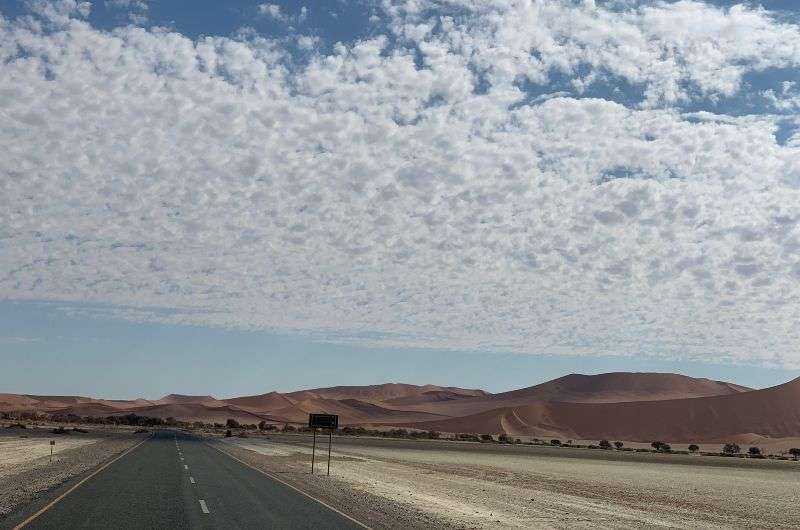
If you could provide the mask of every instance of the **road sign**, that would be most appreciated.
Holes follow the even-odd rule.
[[[309,414],[309,421],[308,426],[313,429],[315,428],[319,428],[338,429],[338,415],[324,414]]]
[[[316,439],[316,428],[325,428],[329,429],[328,465],[327,474],[330,475],[331,441],[332,443],[332,431],[338,428],[338,415],[324,414],[309,414],[309,428],[311,428],[313,433],[312,452],[312,461],[311,474],[314,475]]]

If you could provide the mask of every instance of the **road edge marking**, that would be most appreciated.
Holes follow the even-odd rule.
[[[153,437],[151,435],[123,452],[113,459],[107,462],[66,491],[35,513],[13,528],[13,530],[19,530],[28,525],[79,487],[112,464],[125,456],[140,446]]]
[[[205,501],[206,500],[200,499],[199,502],[202,513],[206,514],[210,514],[210,512]]]
[[[329,509],[342,516],[361,527],[369,530],[373,530],[372,528],[351,516],[341,511],[319,499],[287,482],[269,472],[258,468],[240,459],[226,451],[210,443],[206,442],[207,445],[231,458],[236,461],[276,481],[303,495]]]

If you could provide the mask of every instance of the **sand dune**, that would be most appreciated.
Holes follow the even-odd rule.
[[[752,390],[734,384],[673,374],[612,373],[589,376],[574,374],[522,389],[496,394],[475,390],[429,385],[386,384],[366,386],[343,386],[284,393],[276,392],[219,400],[211,396],[170,394],[156,401],[138,400],[106,400],[75,396],[55,396],[0,394],[0,411],[36,411],[84,416],[109,416],[129,413],[182,420],[223,423],[229,418],[250,424],[265,420],[272,422],[305,423],[310,412],[325,412],[340,415],[340,425],[395,425],[450,432],[494,433],[579,439],[611,438],[632,441],[714,441],[724,439],[749,439],[800,436],[800,379],[765,390]]]
[[[720,440],[749,433],[767,437],[800,437],[800,377],[788,383],[767,389],[719,396],[671,400],[607,403],[578,403],[541,401],[517,407],[504,407],[468,416],[439,421],[414,423],[413,427],[452,432],[506,433],[511,435],[550,436],[578,439],[618,439],[634,441],[670,440],[675,441],[707,441]]]
[[[293,402],[283,395],[277,392],[270,392],[265,394],[233,398],[222,400],[225,402],[253,412],[261,412],[277,410],[292,406]]]
[[[363,401],[380,402],[392,399],[423,394],[432,391],[444,391],[467,396],[484,396],[489,394],[485,391],[476,389],[464,389],[453,387],[442,387],[434,385],[415,385],[395,383],[363,386],[339,386],[327,388],[320,388],[287,393],[286,396],[294,401],[299,401],[312,398],[343,399],[358,399]]]
[[[493,399],[506,402],[552,401],[592,403],[665,400],[734,394],[751,390],[745,387],[729,383],[700,378],[693,378],[677,374],[663,373],[639,373],[618,372],[596,375],[572,374],[530,387],[492,395]]]

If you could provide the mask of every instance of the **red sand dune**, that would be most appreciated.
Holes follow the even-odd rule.
[[[415,385],[395,383],[388,383],[379,385],[357,386],[342,386],[304,390],[285,394],[289,398],[296,401],[317,397],[331,399],[356,399],[374,402],[409,396],[418,395],[431,391],[447,391],[466,396],[480,396],[487,395],[486,391],[474,389],[464,389],[453,387],[442,387],[434,385]]]
[[[200,421],[208,423],[224,423],[230,418],[242,423],[251,424],[258,424],[262,419],[270,420],[271,418],[246,411],[230,405],[225,405],[218,407],[210,407],[201,403],[185,403],[183,404],[160,404],[138,409],[132,412],[138,415],[161,418],[163,419],[171,417],[181,421]],[[124,415],[117,411],[114,415]]]
[[[650,373],[609,373],[596,375],[572,374],[537,385],[513,391],[464,399],[453,396],[449,399],[425,399],[420,396],[385,401],[382,405],[392,408],[401,407],[405,409],[456,417],[466,416],[504,407],[511,407],[525,405],[538,401],[582,402],[592,403],[673,399],[731,394],[751,390],[734,384],[695,378],[674,374]]]
[[[749,388],[729,383],[700,378],[693,378],[677,374],[663,373],[640,373],[617,372],[593,375],[572,374],[530,387],[492,395],[493,399],[501,401],[554,401],[591,403],[664,400],[732,394],[749,391]]]
[[[221,406],[225,404],[212,396],[199,396],[175,394],[169,394],[154,402],[156,404],[175,404],[198,403],[214,404],[215,405]]]
[[[558,436],[576,439],[618,439],[634,441],[668,440],[673,441],[712,441],[749,433],[770,437],[800,436],[800,377],[788,383],[767,389],[717,396],[671,400],[608,403],[576,403],[540,401],[528,405],[500,408],[469,416],[429,422],[414,423],[412,427],[450,432],[479,432],[537,436]]]
[[[293,402],[278,392],[270,392],[265,394],[233,398],[222,400],[227,403],[253,412],[262,412],[278,410],[283,408],[292,406]]]
[[[306,423],[309,411],[340,414],[340,424],[370,424],[399,425],[450,432],[504,433],[515,435],[585,439],[613,438],[634,441],[713,441],[738,437],[800,437],[800,379],[770,389],[752,390],[733,384],[671,374],[612,373],[592,376],[571,375],[523,389],[493,395],[483,391],[428,385],[385,384],[360,387],[348,386],[314,389],[282,394],[277,392],[219,400],[209,396],[168,395],[155,402],[144,400],[103,400],[77,396],[52,396],[0,394],[0,410],[52,412],[99,416],[133,413],[181,420],[223,423],[230,417],[244,423],[257,423],[262,419],[274,422]]]

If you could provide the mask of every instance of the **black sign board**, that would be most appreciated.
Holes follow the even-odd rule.
[[[309,414],[309,428],[321,428],[338,429],[338,415],[324,414]]]

